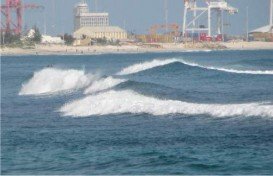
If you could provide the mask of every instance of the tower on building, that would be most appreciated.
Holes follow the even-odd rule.
[[[74,9],[74,32],[82,27],[94,27],[109,26],[109,14],[107,13],[91,13],[89,10],[88,4],[87,4],[86,0],[83,0],[77,4]]]

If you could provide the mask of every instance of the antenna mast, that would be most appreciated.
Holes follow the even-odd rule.
[[[165,18],[165,32],[168,33],[168,26],[167,28],[168,24],[168,0],[164,0],[164,4]]]
[[[95,0],[95,12],[98,12],[98,2],[99,1]]]
[[[272,28],[273,24],[273,0],[270,0],[270,14],[269,21],[270,19],[269,24]]]

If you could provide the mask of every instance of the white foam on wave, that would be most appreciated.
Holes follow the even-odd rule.
[[[105,90],[109,89],[116,86],[117,85],[121,83],[127,81],[124,79],[120,79],[114,78],[110,76],[110,77],[105,78],[98,80],[94,81],[84,92],[85,94],[89,94]]]
[[[210,66],[206,66],[200,65],[196,63],[191,62],[183,60],[182,58],[180,61],[180,62],[186,65],[193,66],[193,67],[197,67],[211,70],[216,70],[225,72],[241,74],[245,74],[262,75],[271,75],[273,74],[273,70],[243,70],[229,69],[216,67]]]
[[[156,116],[172,114],[199,115],[204,114],[209,115],[215,117],[222,117],[245,116],[254,116],[273,117],[273,105],[268,105],[260,103],[236,104],[201,104],[184,102],[180,101],[170,100],[163,100],[138,94],[136,92],[128,90],[118,91],[110,90],[110,91],[88,96],[82,99],[76,100],[66,104],[60,108],[60,112],[65,116],[82,117],[97,115],[122,114],[120,113],[138,113],[136,114],[146,113],[151,114]]]
[[[201,65],[193,62],[187,61],[183,59],[178,59],[172,58],[174,59],[168,59],[164,60],[156,59],[154,60],[141,63],[139,63],[126,67],[116,74],[119,75],[126,75],[136,73],[150,69],[161,66],[167,65],[175,62],[179,62],[189,66],[197,67],[211,70],[215,70],[220,71],[232,73],[243,74],[263,75],[271,75],[273,74],[273,70],[240,70],[223,68],[219,67],[207,66]]]
[[[118,71],[117,75],[126,75],[140,72],[146,70],[156,67],[157,67],[169,64],[176,62],[177,62],[181,61],[177,59],[170,59],[162,60],[156,59],[154,60],[141,63],[138,63],[130,66],[123,69],[119,72]]]
[[[19,93],[19,95],[34,95],[47,94],[51,94],[62,91],[67,91],[69,90],[82,88],[88,86],[92,80],[94,80],[96,76],[94,75],[88,75],[82,70],[77,70],[71,69],[65,70],[54,68],[46,68],[39,71],[35,72],[32,78],[27,82],[23,84],[21,89]]]

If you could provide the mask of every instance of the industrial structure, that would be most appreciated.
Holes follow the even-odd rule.
[[[273,0],[269,0],[270,2],[269,8],[270,6],[269,15],[269,24],[265,26],[254,30],[250,32],[250,38],[251,36],[254,40],[261,41],[273,41]]]
[[[199,7],[199,3],[195,0],[184,0],[184,7],[183,28],[183,36],[186,37],[190,34],[192,35],[196,32],[198,33],[201,40],[206,40],[210,41],[211,40],[213,35],[212,30],[212,16],[213,12],[216,12],[217,24],[217,36],[218,34],[217,40],[222,40],[223,32],[223,12],[227,12],[230,14],[234,14],[238,12],[238,9],[231,6],[225,1],[227,0],[202,0],[204,5]],[[198,21],[202,16],[206,16],[207,22],[207,26],[205,25],[199,25]]]
[[[79,45],[84,45],[88,44],[94,39],[104,38],[108,40],[123,40],[127,39],[127,32],[123,29],[119,27],[115,26],[110,26],[109,23],[109,14],[104,12],[105,13],[97,13],[99,12],[91,13],[89,12],[89,8],[87,3],[86,0],[81,0],[81,2],[76,5],[74,9],[74,33],[73,35],[76,39],[76,44]],[[96,6],[96,10],[97,12],[97,8]]]
[[[74,11],[74,32],[82,27],[90,27],[105,26],[109,26],[109,14],[107,13],[91,13],[89,12],[89,8],[87,3],[86,0],[83,0],[75,6]]]
[[[35,4],[23,4],[21,0],[6,0],[4,5],[3,3],[0,7],[1,12],[5,19],[5,21],[4,23],[1,19],[1,33],[13,33],[18,35],[21,34],[22,30],[23,20],[23,14],[24,10],[29,9],[43,8],[42,6]],[[15,13],[16,15],[16,19],[13,18],[13,14]]]
[[[178,41],[177,39],[180,35],[179,29],[179,25],[177,24],[171,24],[165,23],[167,24],[158,24],[152,25],[149,29],[149,33],[146,35],[137,35],[136,37],[138,40],[139,41],[146,43],[172,43]]]

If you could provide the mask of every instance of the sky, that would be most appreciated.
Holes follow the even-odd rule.
[[[164,9],[164,0],[98,0],[98,11],[103,12],[108,12],[110,17],[110,25],[119,26],[126,29],[127,31],[137,33],[147,33],[150,26],[156,24],[165,24]],[[64,33],[73,33],[73,7],[81,0],[23,0],[24,3],[33,3],[43,5],[46,9],[34,9],[25,11],[24,20],[24,28],[28,28],[34,25],[38,26],[42,33],[46,33],[52,35],[56,35]],[[269,18],[269,0],[229,0],[230,5],[239,9],[239,13],[234,15],[224,15],[225,23],[231,24],[224,29],[226,33],[234,35],[241,35],[246,33],[246,9],[249,8],[249,30],[254,30],[254,29],[268,24]],[[169,23],[176,23],[182,26],[183,18],[183,0],[168,0],[168,19]],[[91,11],[95,10],[94,0],[87,0],[89,7]]]

